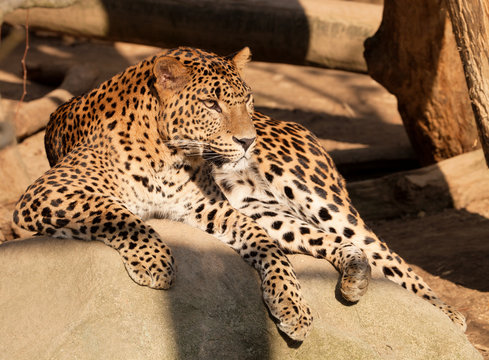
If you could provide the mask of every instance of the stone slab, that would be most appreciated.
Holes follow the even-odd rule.
[[[151,221],[173,249],[177,264],[177,282],[170,291],[160,291],[138,286],[128,277],[117,253],[101,243],[42,238],[13,241],[0,245],[0,354],[7,359],[205,359],[481,359],[462,333],[437,309],[394,284],[382,279],[374,279],[365,297],[355,306],[344,306],[335,293],[338,274],[327,262],[303,256],[290,256],[302,284],[305,297],[314,311],[314,327],[308,338],[299,346],[291,346],[279,334],[262,303],[258,275],[230,249],[207,234],[183,225],[161,221]]]

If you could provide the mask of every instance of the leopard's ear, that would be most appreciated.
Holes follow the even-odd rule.
[[[190,75],[187,68],[179,61],[175,58],[166,56],[157,59],[153,68],[153,72],[156,79],[155,86],[160,94],[161,95],[168,91],[173,92],[177,91],[183,88],[190,79]]]
[[[237,52],[227,56],[226,59],[233,61],[238,71],[241,73],[245,66],[251,59],[251,52],[249,48],[250,47],[244,47],[244,48]]]

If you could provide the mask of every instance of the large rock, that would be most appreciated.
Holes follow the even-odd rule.
[[[6,359],[308,359],[480,359],[478,352],[470,345],[465,336],[438,310],[392,283],[381,279],[374,279],[365,297],[355,306],[345,306],[335,295],[338,274],[327,262],[303,256],[291,256],[303,286],[304,294],[314,311],[315,319],[313,330],[301,346],[290,346],[279,334],[262,303],[258,276],[237,254],[210,236],[180,224],[154,221],[155,228],[167,238],[167,243],[173,248],[178,267],[177,284],[170,291],[158,291],[136,285],[127,275],[117,252],[100,243],[41,238],[8,242],[0,246],[0,355]]]

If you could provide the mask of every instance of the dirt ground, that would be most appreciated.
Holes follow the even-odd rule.
[[[256,103],[258,109],[279,119],[297,121],[311,128],[321,139],[323,145],[331,154],[348,180],[368,178],[417,166],[397,112],[395,99],[366,75],[323,69],[264,63],[251,63],[245,77],[254,90]],[[489,218],[461,209],[447,209],[437,213],[380,221],[370,224],[397,252],[410,262],[440,296],[467,315],[468,325],[467,336],[484,357],[489,359],[489,243]],[[96,84],[106,79],[129,65],[157,52],[156,48],[119,43],[115,44],[85,41],[81,39],[32,36],[27,61],[30,74],[26,101],[30,101],[41,97],[59,86],[67,69],[75,63],[85,63],[96,69],[98,74]],[[22,96],[21,59],[25,44],[21,43],[7,57],[0,61],[0,91],[3,102],[16,101]]]

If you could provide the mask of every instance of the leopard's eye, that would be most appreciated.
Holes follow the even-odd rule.
[[[251,93],[250,93],[246,96],[245,100],[245,103],[247,108],[250,113],[253,113],[254,109],[254,107],[253,98]]]
[[[222,110],[217,101],[218,100],[208,99],[204,99],[206,100],[201,100],[201,101],[206,107],[219,113],[223,112],[222,111]]]

